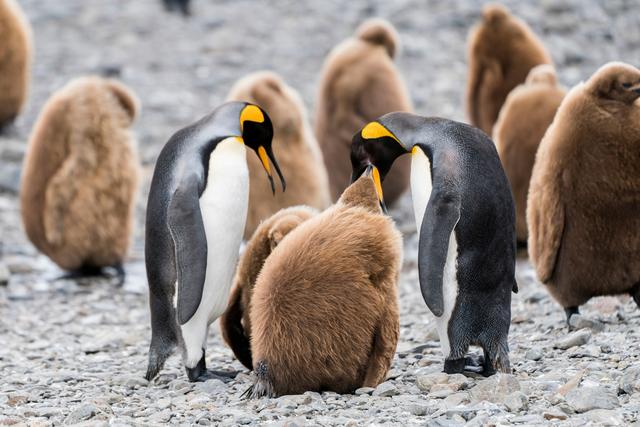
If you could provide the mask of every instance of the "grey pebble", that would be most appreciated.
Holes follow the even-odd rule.
[[[587,329],[583,329],[570,333],[563,337],[562,337],[555,342],[554,347],[558,349],[564,350],[568,349],[572,347],[580,346],[588,343],[591,338],[591,331]]]

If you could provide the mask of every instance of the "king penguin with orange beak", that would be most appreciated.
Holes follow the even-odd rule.
[[[147,209],[145,251],[147,274],[149,284],[152,334],[146,378],[150,380],[156,376],[176,346],[180,345],[189,381],[196,381],[206,373],[205,346],[209,325],[225,311],[233,275],[237,262],[248,210],[249,176],[246,155],[246,147],[254,149],[268,174],[274,194],[275,189],[269,161],[273,164],[285,190],[285,182],[271,148],[273,133],[272,124],[267,114],[257,106],[243,102],[228,102],[195,123],[176,132],[165,145],[158,158],[151,185]]]
[[[444,357],[444,371],[449,374],[462,372],[471,359],[465,357],[471,344],[481,346],[484,352],[481,369],[484,375],[492,375],[495,371],[510,372],[507,341],[510,324],[511,291],[517,292],[515,277],[515,210],[512,194],[493,141],[481,131],[469,125],[440,118],[428,118],[408,113],[397,112],[388,114],[368,124],[354,136],[351,149],[352,181],[371,167],[381,205],[384,205],[381,183],[396,158],[409,152],[412,158],[410,183],[415,216],[419,238],[418,263],[420,287],[425,302],[434,315]]]

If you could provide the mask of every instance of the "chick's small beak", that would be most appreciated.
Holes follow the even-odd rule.
[[[381,179],[379,171],[376,166],[369,164],[365,171],[365,175],[372,177],[378,198],[382,211],[386,214],[388,214],[388,211],[384,202],[383,193],[381,182]]]
[[[275,195],[275,184],[273,178],[269,161],[273,164],[280,179],[283,191],[283,193],[286,189],[286,183],[278,164],[271,150],[266,148],[263,146],[259,146],[257,152],[262,164],[264,168],[267,173],[271,186],[273,194]]]

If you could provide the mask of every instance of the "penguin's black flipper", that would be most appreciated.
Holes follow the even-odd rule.
[[[418,264],[421,291],[426,304],[435,316],[440,317],[444,312],[443,282],[444,270],[447,259],[450,239],[451,234],[460,217],[460,197],[455,191],[447,191],[444,187],[438,189],[434,188],[427,205],[420,230]]]
[[[207,262],[207,244],[204,225],[199,203],[199,187],[200,178],[195,174],[191,174],[183,178],[171,199],[168,211],[168,220],[170,232],[175,245],[177,278],[178,286],[177,319],[180,325],[185,324],[195,313],[199,306],[202,296],[205,279]]]

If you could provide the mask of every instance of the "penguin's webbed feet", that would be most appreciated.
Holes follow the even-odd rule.
[[[565,307],[564,309],[566,316],[566,321],[567,325],[570,330],[572,329],[570,322],[572,315],[577,314],[579,314],[579,307],[577,306],[574,306],[570,307]]]
[[[194,368],[185,367],[188,378],[190,382],[204,381],[207,379],[202,377],[207,373],[205,357],[204,351],[200,360]]]
[[[636,284],[635,284],[632,289],[630,293],[633,298],[635,302],[638,306],[640,309],[640,282]]]

